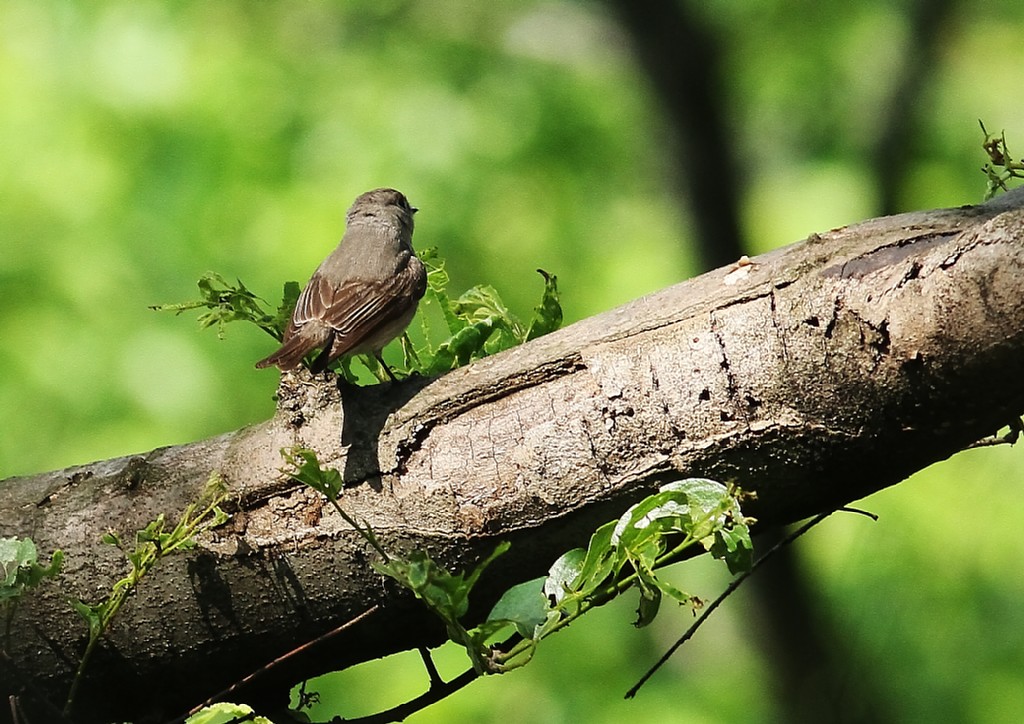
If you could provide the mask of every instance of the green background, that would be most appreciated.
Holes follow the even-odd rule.
[[[6,0],[0,12],[0,477],[27,474],[202,438],[270,417],[277,375],[252,366],[274,343],[258,329],[236,325],[222,341],[184,316],[149,311],[146,305],[192,299],[198,276],[215,269],[276,304],[284,280],[304,280],[341,234],[344,211],[358,193],[384,184],[401,189],[419,209],[415,244],[440,248],[457,292],[475,283],[492,283],[519,314],[527,315],[542,288],[537,266],[558,274],[568,323],[686,278],[697,272],[690,221],[670,159],[671,131],[621,29],[605,5],[585,2],[78,2]],[[834,517],[800,544],[800,563],[847,642],[851,688],[869,670],[894,721],[1016,722],[1024,708],[1024,544],[1018,530],[1024,507],[1020,451],[993,449],[963,454],[863,503],[882,518]],[[879,105],[909,35],[899,3],[711,0],[690,5],[724,43],[730,134],[743,164],[742,226],[757,252],[876,214],[877,199],[867,150],[880,125]],[[758,612],[742,592],[630,703],[620,696],[689,622],[686,613],[666,611],[648,631],[632,629],[630,601],[604,609],[544,646],[529,668],[480,682],[410,721],[583,721],[718,722],[778,721],[782,712],[759,644]],[[984,190],[978,119],[1008,135],[1011,151],[1024,147],[1024,5],[1016,0],[965,2],[946,32],[919,110],[900,206],[911,209],[977,202]],[[344,699],[343,716],[364,713],[415,694],[424,681],[415,655],[411,661],[378,663],[324,689],[324,704]],[[709,561],[698,561],[674,573],[680,586],[711,598],[727,580]]]

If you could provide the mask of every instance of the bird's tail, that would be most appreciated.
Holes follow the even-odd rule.
[[[300,366],[305,356],[311,352],[325,345],[333,339],[330,330],[323,330],[323,334],[311,330],[303,329],[293,335],[283,343],[281,347],[272,354],[256,363],[256,368],[265,368],[271,366],[276,366],[283,370],[293,370]]]

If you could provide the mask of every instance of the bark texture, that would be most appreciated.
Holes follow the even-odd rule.
[[[313,491],[281,481],[279,448],[300,444],[316,449],[324,464],[342,470],[351,486],[342,499],[347,512],[370,523],[388,549],[422,548],[451,569],[466,568],[502,539],[514,546],[482,579],[475,600],[482,611],[508,586],[543,572],[555,557],[664,481],[696,475],[737,482],[758,495],[747,507],[764,528],[782,525],[877,491],[993,432],[1024,409],[1024,304],[1024,190],[987,204],[882,218],[822,233],[795,245],[698,277],[435,380],[414,380],[391,386],[340,389],[326,377],[284,376],[277,415],[269,421],[205,441],[0,483],[0,535],[31,536],[45,554],[59,546],[67,555],[60,582],[44,586],[18,612],[7,660],[0,659],[0,695],[19,691],[27,680],[59,702],[84,644],[84,628],[66,604],[66,595],[97,601],[125,569],[118,551],[97,542],[108,527],[128,536],[163,511],[173,520],[216,470],[231,483],[233,521],[202,540],[198,551],[162,562],[124,609],[95,657],[83,689],[82,714],[101,719],[175,716],[261,665],[378,603],[383,608],[363,624],[260,681],[259,692],[281,691],[300,677],[440,640],[439,627],[418,605],[372,572],[368,548]]]

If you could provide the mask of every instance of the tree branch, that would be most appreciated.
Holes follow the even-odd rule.
[[[19,610],[7,659],[0,657],[0,695],[18,694],[27,680],[61,700],[86,638],[65,597],[99,600],[125,569],[118,552],[97,542],[107,527],[129,534],[163,512],[171,519],[196,497],[213,470],[226,478],[236,498],[231,523],[205,536],[194,553],[167,559],[141,584],[98,649],[82,689],[82,721],[178,715],[261,666],[373,606],[382,607],[368,622],[277,666],[242,700],[283,693],[299,679],[401,650],[437,644],[444,631],[418,604],[372,571],[367,543],[312,491],[281,480],[279,449],[301,443],[353,483],[340,500],[347,513],[371,526],[387,551],[421,548],[450,569],[466,569],[503,539],[513,547],[483,575],[469,617],[479,616],[506,587],[543,572],[560,552],[586,541],[589,532],[668,479],[693,475],[736,481],[758,495],[746,510],[765,527],[779,526],[877,491],[993,432],[1024,409],[1024,377],[1018,373],[1024,344],[1024,194],[1021,190],[984,205],[889,217],[831,231],[740,265],[719,269],[434,380],[343,390],[323,378],[284,376],[278,413],[272,420],[212,439],[7,482],[0,485],[0,529],[6,535],[31,536],[45,554],[58,546],[66,552],[66,568],[57,585],[42,586]]]

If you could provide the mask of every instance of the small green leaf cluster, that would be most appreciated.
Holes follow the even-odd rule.
[[[128,547],[115,531],[109,531],[100,538],[102,542],[120,548],[130,566],[128,574],[115,583],[110,596],[99,604],[91,605],[78,601],[74,602],[75,609],[88,624],[91,636],[101,634],[120,607],[126,597],[151,570],[160,559],[179,551],[192,550],[196,544],[194,536],[226,522],[228,516],[216,503],[197,513],[195,504],[190,504],[174,527],[168,531],[165,514],[161,513],[143,529],[136,531],[134,546]]]
[[[70,690],[64,711],[70,713],[85,670],[98,642],[129,596],[161,559],[177,552],[190,550],[196,546],[195,536],[226,522],[229,516],[219,506],[227,497],[226,485],[220,475],[213,472],[199,500],[188,505],[175,525],[168,530],[166,519],[162,513],[135,534],[134,544],[129,547],[115,531],[109,531],[101,537],[102,542],[118,547],[124,554],[129,564],[129,572],[114,584],[109,595],[99,603],[89,604],[80,600],[72,600],[71,605],[87,625],[88,641]]]
[[[469,573],[448,573],[420,549],[401,559],[387,555],[369,525],[355,521],[341,508],[337,498],[343,487],[342,475],[335,469],[323,468],[314,451],[299,447],[280,451],[286,463],[282,473],[323,493],[346,521],[365,538],[384,560],[372,566],[411,591],[444,622],[450,639],[465,647],[477,674],[496,673],[523,665],[531,659],[539,641],[571,623],[589,610],[634,587],[639,591],[637,627],[649,624],[657,614],[664,596],[697,609],[704,603],[698,598],[678,589],[656,574],[656,569],[679,559],[697,544],[725,563],[733,574],[750,570],[753,561],[749,525],[753,520],[742,515],[739,490],[708,479],[692,478],[668,483],[614,520],[596,529],[587,549],[572,549],[556,560],[545,579],[530,581],[510,588],[499,600],[484,623],[468,631],[460,622],[468,609],[469,594],[482,572],[510,547],[504,541]],[[496,650],[489,642],[511,626],[521,638],[507,651]]]
[[[43,580],[55,578],[59,574],[63,561],[63,553],[59,550],[54,551],[47,565],[39,564],[37,547],[32,539],[26,538],[9,537],[0,539],[0,611],[4,619],[4,649],[6,649],[16,608],[26,592],[38,586]]]
[[[279,341],[283,338],[283,333],[299,295],[299,285],[295,282],[289,282],[284,285],[282,304],[273,315],[264,309],[265,300],[252,293],[239,279],[233,285],[217,272],[208,272],[199,279],[198,284],[201,299],[175,304],[152,305],[148,308],[158,311],[171,311],[177,314],[195,309],[206,309],[198,318],[201,329],[217,325],[219,339],[224,337],[226,323],[244,320],[255,324]]]
[[[485,644],[485,637],[473,635],[462,626],[460,619],[468,612],[469,594],[484,570],[497,558],[506,552],[511,544],[503,542],[468,574],[464,573],[452,574],[440,567],[423,551],[415,550],[405,559],[393,558],[385,563],[374,563],[373,567],[379,572],[392,578],[411,591],[436,615],[444,622],[450,639],[465,647],[477,673],[490,673],[489,649]]]
[[[655,570],[684,556],[693,546],[700,545],[718,559],[723,560],[733,574],[752,570],[752,549],[748,525],[754,520],[743,515],[740,506],[741,491],[709,479],[691,478],[668,483],[615,519],[596,529],[587,548],[575,548],[557,559],[545,577],[514,586],[505,592],[482,624],[467,630],[460,621],[469,609],[469,595],[484,570],[511,546],[502,541],[489,556],[468,573],[452,573],[439,566],[426,552],[416,549],[405,557],[388,556],[368,524],[357,522],[341,508],[338,499],[344,483],[338,470],[323,468],[314,451],[299,447],[280,451],[286,463],[282,473],[323,493],[347,522],[361,534],[382,557],[382,562],[372,562],[373,568],[414,593],[445,625],[449,639],[464,647],[472,663],[472,675],[500,673],[529,663],[540,641],[558,631],[590,610],[635,587],[639,592],[637,627],[651,623],[665,595],[696,610],[704,604],[696,596],[683,592],[658,576]],[[503,644],[492,643],[511,629],[516,634]]]
[[[541,300],[535,307],[530,321],[525,324],[508,309],[497,291],[491,285],[476,285],[453,301],[447,293],[449,278],[442,261],[432,249],[421,255],[428,267],[428,292],[427,303],[437,303],[445,322],[449,337],[435,348],[431,348],[429,342],[431,335],[426,316],[422,316],[423,335],[427,342],[425,349],[416,351],[415,356],[420,363],[415,368],[424,374],[431,375],[441,374],[481,358],[521,344],[558,329],[563,321],[557,286],[557,277],[538,269],[545,282]]]
[[[298,446],[291,448],[281,448],[280,453],[285,462],[285,466],[279,470],[284,475],[299,483],[307,485],[324,495],[343,519],[355,530],[388,562],[389,556],[379,542],[370,526],[365,523],[360,523],[350,516],[339,504],[338,498],[344,486],[342,475],[336,468],[323,468],[314,450]]]
[[[526,582],[509,590],[497,603],[478,633],[488,637],[511,624],[522,639],[507,652],[496,657],[497,669],[514,668],[528,662],[540,640],[561,629],[591,609],[634,587],[639,591],[637,627],[647,625],[657,613],[664,595],[697,609],[703,602],[673,586],[655,574],[657,568],[680,559],[693,545],[699,545],[726,563],[732,573],[748,570],[753,562],[748,524],[752,521],[741,514],[737,491],[708,479],[687,479],[663,485],[658,492],[630,508],[619,519],[597,528],[587,549],[572,549],[553,563],[545,580]]]
[[[489,652],[480,636],[471,636],[459,621],[468,609],[469,593],[486,567],[498,557],[507,551],[510,544],[503,542],[468,574],[462,573],[452,574],[441,567],[422,550],[414,550],[404,559],[387,554],[369,524],[357,522],[340,505],[338,497],[343,487],[343,478],[337,469],[323,467],[315,452],[309,448],[295,447],[280,450],[286,465],[280,471],[297,482],[306,484],[325,496],[343,519],[359,533],[382,558],[382,562],[371,563],[375,570],[391,578],[412,592],[434,613],[444,622],[450,639],[464,646],[477,673],[484,673],[488,667],[487,656]]]
[[[326,497],[335,503],[344,486],[342,475],[339,471],[333,468],[323,468],[316,454],[312,449],[297,446],[290,448],[281,448],[280,453],[286,465],[280,472],[295,481],[309,486]]]
[[[984,135],[983,148],[990,160],[981,167],[987,178],[987,186],[984,200],[992,199],[999,191],[1008,191],[1007,182],[1012,178],[1024,178],[1024,160],[1014,161],[1011,156],[1006,143],[1005,132],[1001,132],[999,136],[993,136],[986,129],[983,122],[978,120]]]
[[[450,281],[444,263],[433,249],[427,249],[419,255],[428,268],[426,305],[436,304],[444,321],[445,330],[439,334],[433,331],[426,315],[420,314],[423,346],[415,349],[407,334],[402,337],[404,368],[397,371],[407,375],[414,372],[427,375],[439,375],[475,360],[518,345],[559,328],[563,322],[556,277],[538,269],[544,280],[544,289],[529,321],[525,323],[508,309],[495,289],[488,285],[474,286],[456,299],[450,297],[447,290]],[[177,313],[197,309],[207,310],[198,317],[201,328],[217,325],[219,337],[224,337],[224,326],[230,322],[243,321],[255,324],[280,342],[300,293],[299,283],[292,281],[285,283],[281,303],[274,313],[268,310],[267,302],[254,294],[240,281],[233,285],[217,273],[209,272],[199,279],[200,299],[176,304],[152,305],[151,309]],[[343,358],[334,363],[334,370],[351,383],[357,382],[357,376],[351,369],[349,359]],[[381,381],[388,378],[371,355],[363,355],[360,359]],[[442,338],[435,346],[430,340],[435,337]]]

